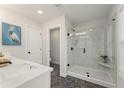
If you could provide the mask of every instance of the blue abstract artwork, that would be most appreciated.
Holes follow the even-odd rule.
[[[2,22],[2,44],[5,45],[21,45],[21,27],[19,26],[14,25]]]

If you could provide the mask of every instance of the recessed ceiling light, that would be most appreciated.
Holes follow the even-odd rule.
[[[38,10],[37,12],[38,14],[42,14],[44,13],[40,10]]]

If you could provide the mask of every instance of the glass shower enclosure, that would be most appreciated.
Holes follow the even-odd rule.
[[[112,66],[113,68],[113,66],[112,62],[103,62],[104,59],[101,57],[105,57],[107,55],[106,50],[106,39],[107,35],[105,29],[102,27],[95,27],[97,28],[92,28],[77,30],[75,29],[68,31],[67,35],[68,41],[68,62],[67,66],[68,68],[68,72],[67,70],[68,75],[88,81],[101,85],[107,87],[115,87],[115,83],[114,83],[112,75],[113,71]]]

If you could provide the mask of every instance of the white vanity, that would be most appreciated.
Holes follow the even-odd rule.
[[[50,88],[51,84],[51,73],[53,70],[53,69],[47,66],[40,65],[36,63],[13,57],[12,56],[10,60],[13,63],[8,66],[1,68],[0,69],[0,87],[3,88],[12,88],[10,87],[14,88],[16,87],[19,88]]]

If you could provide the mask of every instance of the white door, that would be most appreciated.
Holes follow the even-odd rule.
[[[28,37],[27,44],[27,52],[26,56],[27,54],[27,59],[31,61],[36,62],[40,64],[42,64],[42,35],[40,29],[39,29],[35,27],[28,26],[27,29],[27,39]]]

